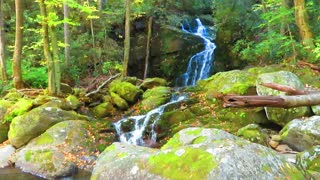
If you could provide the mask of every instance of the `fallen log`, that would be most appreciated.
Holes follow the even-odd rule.
[[[223,106],[226,107],[273,107],[290,108],[294,107],[307,106],[320,105],[320,93],[317,93],[313,94],[302,95],[290,96],[248,96],[228,95],[223,97]]]
[[[314,91],[310,91],[300,90],[293,88],[294,87],[279,84],[271,83],[262,83],[261,85],[265,87],[266,87],[276,90],[284,92],[286,92],[290,95],[303,95],[308,94],[315,93]]]

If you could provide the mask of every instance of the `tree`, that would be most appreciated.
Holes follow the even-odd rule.
[[[19,89],[23,88],[23,84],[21,70],[21,58],[22,48],[23,28],[23,13],[22,0],[15,0],[15,6],[16,18],[15,45],[13,59],[13,79],[14,87],[18,89]]]
[[[126,0],[125,3],[125,10],[126,8],[125,15],[125,33],[124,48],[124,52],[123,69],[123,76],[127,76],[128,74],[128,66],[130,55],[130,7],[131,5],[130,0]]]
[[[47,9],[48,9],[45,3],[45,0],[39,0],[40,10],[42,18],[43,40],[43,42],[44,54],[47,61],[48,69],[48,90],[50,95],[59,95],[60,93],[60,81],[61,77],[60,70],[60,64],[58,54],[58,48],[56,36],[55,31],[55,26],[53,22],[49,22],[48,12]],[[51,53],[50,46],[50,41],[51,39],[52,51]]]
[[[66,4],[66,0],[64,0],[63,11],[64,13],[64,21],[65,19],[64,26],[64,35],[65,51],[65,66],[67,67],[69,65],[70,61],[70,30],[69,23],[65,21],[68,19],[69,15],[69,8],[67,2]]]
[[[7,79],[6,66],[4,50],[4,29],[3,12],[3,0],[0,0],[0,71],[1,79],[3,82],[7,82],[8,77]]]
[[[147,42],[146,53],[145,64],[144,79],[147,77],[148,71],[149,62],[150,54],[151,39],[152,31],[152,24],[153,18],[151,15],[148,20],[148,27]]]

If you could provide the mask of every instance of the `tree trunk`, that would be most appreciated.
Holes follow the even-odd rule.
[[[145,64],[144,79],[148,78],[147,77],[149,63],[150,53],[150,47],[152,32],[152,27],[153,17],[151,17],[153,16],[149,17],[148,23],[148,27],[147,42],[146,53]]]
[[[5,59],[4,42],[4,31],[3,26],[4,28],[3,13],[3,0],[0,0],[0,70],[1,80],[5,83],[6,83],[8,79],[6,71],[6,63]]]
[[[314,47],[313,38],[312,31],[311,33],[310,27],[308,21],[307,14],[305,6],[305,0],[293,0],[295,7],[295,18],[296,24],[299,30],[299,35],[300,33],[301,40],[304,46],[306,46],[310,48]]]
[[[23,84],[21,72],[21,60],[22,46],[23,20],[23,14],[22,1],[20,0],[15,0],[16,21],[15,45],[13,59],[13,80],[14,86],[16,89],[20,89],[23,88]]]
[[[59,95],[60,93],[61,74],[60,69],[60,64],[58,48],[58,42],[56,36],[56,27],[54,26],[49,26],[49,30],[51,39],[52,50],[53,58],[53,66],[54,70],[53,73],[54,73],[53,77],[54,77],[53,82],[54,88],[53,86],[52,93],[54,95]]]
[[[260,106],[267,107],[275,107],[288,108],[304,106],[308,106],[319,105],[320,103],[320,93],[315,93],[317,94],[300,95],[294,96],[227,96],[223,97],[223,106],[226,107],[262,107]]]
[[[65,51],[65,66],[68,67],[70,63],[70,28],[68,23],[66,22],[64,22],[64,35]],[[67,20],[69,16],[69,8],[65,0],[64,3],[64,20]]]
[[[127,76],[128,74],[128,64],[130,56],[130,3],[131,5],[130,0],[126,0],[125,3],[126,10],[125,19],[125,33],[124,48],[124,52],[123,69],[123,76]]]

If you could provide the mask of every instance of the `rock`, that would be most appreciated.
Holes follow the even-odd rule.
[[[246,139],[252,142],[267,146],[268,138],[268,134],[264,132],[260,126],[256,124],[250,124],[238,130],[237,135],[238,136]]]
[[[279,145],[279,142],[277,141],[271,140],[267,143],[274,149],[278,147],[277,146]]]
[[[159,86],[151,89],[149,89],[143,94],[143,98],[140,104],[141,109],[144,111],[148,111],[168,102],[171,96],[171,91],[169,87]]]
[[[17,117],[13,119],[10,125],[10,129],[8,135],[10,143],[17,148],[18,148],[28,143],[32,139],[36,137],[42,133],[55,124],[59,122],[70,120],[88,120],[88,117],[81,115],[71,111],[65,111],[55,107],[38,107],[23,115]]]
[[[6,100],[12,101],[16,101],[22,98],[23,97],[21,93],[19,93],[16,89],[12,89],[9,91],[10,92],[6,94],[3,99]]]
[[[0,100],[0,143],[4,142],[9,137],[7,137],[9,129],[9,124],[8,122],[4,123],[3,120],[8,108],[13,105],[11,101],[4,100]]]
[[[75,172],[76,168],[78,168],[90,170],[95,158],[94,154],[96,150],[95,141],[90,130],[90,124],[86,121],[74,120],[72,121],[65,121],[56,124],[38,137],[29,142],[27,146],[18,151],[13,158],[17,167],[26,172],[50,179],[71,175]]]
[[[311,106],[312,112],[316,115],[320,115],[320,106],[318,105],[316,106]]]
[[[297,154],[296,162],[298,166],[302,169],[309,175],[313,178],[311,179],[320,179],[320,145],[319,145],[312,147],[312,148]]]
[[[4,123],[0,121],[0,143],[1,143],[8,139],[9,125],[11,123],[5,122],[7,123]]]
[[[258,177],[261,179],[283,179],[287,178],[298,179],[304,179],[303,173],[293,165],[287,162],[274,151],[268,148],[237,137],[218,129],[193,128],[189,128],[183,130],[176,134],[160,150],[115,143],[106,149],[99,157],[93,171],[91,180],[111,178],[116,177],[120,179],[215,179],[250,179]]]
[[[33,105],[33,101],[29,99],[23,98],[21,98],[13,105],[8,108],[6,114],[5,112],[4,118],[3,120],[7,122],[11,122],[13,118],[17,117],[18,116],[22,115],[31,109]]]
[[[5,146],[0,147],[0,155],[1,153],[0,160],[0,168],[2,168],[6,167],[10,165],[10,161],[9,163],[11,155],[15,152],[15,148],[11,145],[7,145]]]
[[[96,106],[91,109],[92,115],[96,118],[103,118],[108,116],[112,116],[116,111],[116,110],[112,104],[111,102],[105,102],[103,103],[102,103]]]
[[[132,103],[136,102],[136,101],[142,93],[142,92],[139,88],[135,86],[130,83],[126,82],[123,82],[115,80],[114,82],[113,80],[109,86],[109,90],[110,94],[112,92],[117,94],[122,98],[126,100],[127,102]]]
[[[280,91],[265,87],[260,84],[265,83],[275,83],[277,84],[289,86],[299,90],[303,90],[304,86],[296,75],[290,72],[286,71],[277,71],[279,72],[268,73],[262,74],[258,77],[256,85],[257,87],[257,91],[258,95],[272,95],[277,96],[282,95],[286,95],[286,93]],[[302,117],[307,115],[311,113],[310,112],[309,107],[305,107],[287,108],[289,109],[282,108],[278,108],[266,107],[265,109],[269,120],[281,126],[285,126],[287,123],[296,118]]]
[[[44,103],[46,104],[41,105],[42,108],[51,107],[59,108],[63,110],[73,110],[74,106],[69,102],[68,101],[63,99],[64,100],[60,99],[55,99],[53,100],[52,100],[48,102]]]
[[[55,100],[59,100],[59,98],[45,95],[40,95],[36,97],[33,101],[33,106],[40,106],[51,101]]]
[[[71,105],[72,109],[76,109],[81,106],[81,103],[77,97],[73,95],[69,95],[66,99],[67,102]]]
[[[289,150],[289,152],[293,150],[286,144],[281,144],[279,145],[275,148],[276,151],[281,152],[288,152]]]
[[[320,116],[314,116],[304,119],[295,119],[293,120],[284,127],[280,132],[281,137],[282,141],[283,142],[289,145],[292,149],[300,151],[303,151],[312,147],[320,144],[320,135],[319,131],[320,127]]]
[[[165,86],[167,85],[167,81],[166,80],[162,78],[157,78],[157,77],[155,78],[146,78],[142,83],[140,86],[142,89],[151,89],[158,86]]]
[[[127,110],[129,107],[128,103],[122,98],[117,94],[112,92],[111,91],[110,95],[112,99],[112,101],[119,109],[123,110]]]
[[[61,93],[68,94],[72,94],[73,90],[70,85],[64,83],[60,83],[60,87]]]

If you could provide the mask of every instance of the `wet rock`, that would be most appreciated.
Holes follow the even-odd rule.
[[[171,91],[169,87],[159,86],[151,89],[149,89],[145,92],[144,92],[142,100],[140,104],[142,110],[144,111],[148,111],[157,107],[169,101],[171,95]]]
[[[306,173],[312,177],[312,179],[320,179],[320,145],[319,145],[312,147],[313,148],[307,150],[300,153],[298,153],[296,160],[298,166],[303,169]]]
[[[55,124],[59,122],[70,120],[88,120],[87,116],[80,115],[72,111],[65,111],[55,107],[38,107],[23,115],[17,117],[13,119],[10,125],[10,129],[8,135],[10,143],[17,148],[18,148],[28,143],[32,139],[36,137],[42,133]]]
[[[283,128],[280,133],[282,141],[287,144],[292,148],[299,151],[303,151],[312,147],[320,144],[320,135],[319,131],[320,127],[320,116],[312,116],[312,117],[304,119],[294,119]]]
[[[94,138],[90,129],[90,124],[86,121],[75,120],[71,121],[65,121],[56,124],[38,137],[29,142],[27,146],[18,151],[13,158],[17,167],[26,172],[50,179],[71,175],[75,172],[76,168],[78,168],[90,170],[95,158],[96,147]]]
[[[268,134],[262,130],[262,129],[259,125],[255,124],[250,124],[238,130],[237,135],[238,136],[248,140],[252,142],[267,146],[268,138]]]
[[[161,78],[146,78],[142,83],[140,86],[142,89],[151,89],[158,86],[165,86],[167,85],[167,81],[165,79]]]
[[[1,153],[0,160],[0,168],[3,168],[8,166],[12,163],[10,163],[10,159],[11,155],[15,152],[15,148],[11,145],[8,145],[0,147],[0,155]]]
[[[260,95],[272,95],[277,96],[282,95],[286,95],[286,93],[280,91],[265,87],[260,84],[265,83],[275,83],[277,84],[289,86],[299,90],[303,90],[304,89],[304,85],[303,84],[296,75],[290,72],[286,71],[279,71],[277,72],[261,74],[258,78],[257,81],[257,93]],[[289,122],[295,118],[297,118],[305,116],[311,113],[309,107],[305,107],[287,108],[289,109],[282,108],[278,108],[266,107],[265,109],[269,120],[281,126],[284,126]]]
[[[221,130],[216,129],[194,128],[189,128],[181,131],[171,138],[168,143],[159,150],[115,143],[106,149],[99,157],[93,172],[91,179],[102,179],[116,177],[120,177],[120,179],[191,179],[221,179],[248,179],[258,177],[261,179],[280,179],[289,178],[304,179],[303,173],[293,165],[287,162],[274,151],[268,148],[237,137]]]
[[[119,80],[114,80],[109,86],[109,91],[110,93],[114,93],[118,94],[121,98],[125,99],[127,102],[132,103],[136,102],[136,101],[142,93],[142,90],[141,90],[137,87],[131,84],[132,83],[117,81]]]

